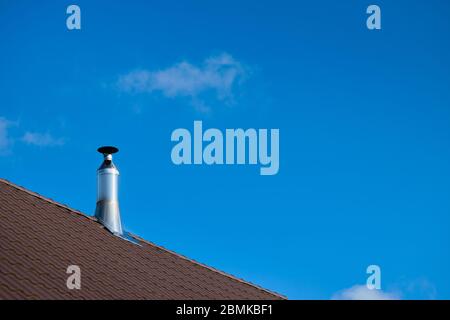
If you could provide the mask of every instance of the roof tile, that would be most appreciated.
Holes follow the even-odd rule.
[[[0,218],[2,222],[2,233],[0,233],[0,299],[256,299],[284,299],[285,297],[192,260],[138,237],[134,236],[142,244],[138,246],[113,235],[93,218],[0,178]],[[82,279],[81,290],[69,290],[66,286],[67,275],[66,270],[71,263],[80,266]]]

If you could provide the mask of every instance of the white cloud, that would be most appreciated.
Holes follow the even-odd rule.
[[[12,124],[13,123],[8,120],[2,117],[0,117],[0,154],[4,154],[7,153],[12,142],[11,138],[9,136],[8,129]]]
[[[120,77],[118,83],[119,88],[125,92],[146,93],[161,92],[164,96],[172,98],[177,97],[187,97],[191,98],[191,103],[200,109],[207,108],[200,97],[203,93],[211,92],[214,93],[216,99],[231,101],[233,97],[232,91],[235,84],[243,79],[245,75],[244,69],[240,63],[227,53],[207,58],[200,66],[197,66],[185,61],[176,64],[168,68],[154,71],[142,70],[136,70]]]
[[[356,285],[350,288],[345,289],[334,294],[332,297],[333,300],[396,300],[400,299],[399,295],[394,293],[390,293],[375,289],[371,290],[366,287],[368,286],[362,285]]]
[[[34,132],[26,132],[22,138],[22,141],[28,144],[39,146],[60,146],[64,144],[65,142],[63,138],[56,138],[51,135],[48,133],[43,133],[45,134]]]

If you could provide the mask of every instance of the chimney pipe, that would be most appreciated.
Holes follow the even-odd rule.
[[[104,160],[102,164],[97,171],[97,200],[95,216],[106,228],[114,234],[121,236],[123,235],[122,225],[121,223],[118,196],[118,180],[119,172],[112,161],[112,154],[117,153],[119,150],[115,147],[109,146],[99,147],[97,151],[103,154]]]

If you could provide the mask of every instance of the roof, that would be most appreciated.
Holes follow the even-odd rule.
[[[0,299],[225,299],[284,299],[285,297],[192,260],[133,235],[142,245],[137,245],[112,234],[94,218],[4,180],[0,178]],[[69,276],[66,272],[68,265],[78,265],[81,270],[81,290],[69,290],[65,284]]]

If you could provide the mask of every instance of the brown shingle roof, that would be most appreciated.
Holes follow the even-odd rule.
[[[284,297],[189,259],[137,237],[142,245],[137,245],[113,235],[102,226],[96,219],[13,184],[0,178],[0,299],[283,299]],[[69,290],[66,285],[67,277],[66,270],[69,265],[78,265],[81,269],[81,290]]]

